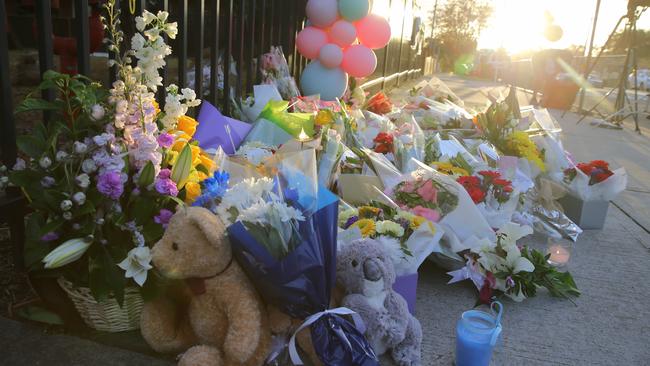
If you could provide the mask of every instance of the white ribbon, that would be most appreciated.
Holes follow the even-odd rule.
[[[365,333],[365,325],[359,314],[348,308],[344,307],[329,309],[309,316],[303,323],[294,333],[290,339],[289,346],[289,352],[291,360],[294,365],[304,365],[298,353],[295,343],[295,337],[300,331],[314,323],[322,317],[328,314],[345,315],[351,315],[355,326],[362,334]],[[338,335],[346,342],[348,347],[351,348],[351,344],[343,332],[341,330]]]

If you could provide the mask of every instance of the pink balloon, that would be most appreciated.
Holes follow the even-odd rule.
[[[319,60],[322,65],[327,68],[333,68],[338,67],[341,63],[343,59],[343,52],[340,47],[335,44],[330,43],[323,46],[320,51],[319,56]]]
[[[341,47],[347,47],[355,41],[357,35],[355,26],[352,23],[345,20],[337,20],[332,26],[329,32],[329,38],[331,42]]]
[[[377,15],[371,14],[359,20],[356,24],[357,38],[361,44],[373,49],[384,48],[390,40],[391,34],[390,25],[386,19]]]
[[[314,27],[306,27],[299,33],[296,39],[296,45],[298,50],[301,54],[309,59],[313,59],[318,58],[320,49],[327,43],[327,34],[322,30],[318,28]]]
[[[329,26],[336,21],[338,14],[338,5],[337,0],[308,0],[306,7],[306,14],[312,24],[318,27],[324,28]]]
[[[363,45],[353,45],[345,50],[341,67],[346,72],[353,77],[365,77],[371,75],[375,70],[377,63],[377,59],[375,53],[369,48]]]

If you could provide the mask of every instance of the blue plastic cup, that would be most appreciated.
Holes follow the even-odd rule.
[[[478,310],[472,310],[464,312],[457,324],[456,333],[456,366],[489,366],[490,361],[494,347],[502,330],[500,322],[503,306],[498,302],[494,302],[491,307],[492,312],[490,313]],[[496,303],[498,306],[498,312],[494,312]]]

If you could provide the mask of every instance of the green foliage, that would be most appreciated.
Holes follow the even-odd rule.
[[[565,298],[571,300],[581,294],[577,287],[575,282],[569,272],[560,272],[548,263],[549,254],[545,255],[537,250],[524,247],[521,251],[522,256],[532,262],[535,267],[534,272],[530,273],[524,272],[520,272],[517,276],[520,281],[515,280],[519,284],[521,281],[521,289],[527,297],[534,296],[537,287],[545,287],[552,296]]]

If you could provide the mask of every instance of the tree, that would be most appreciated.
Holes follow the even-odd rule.
[[[463,55],[470,54],[476,50],[477,40],[480,34],[481,30],[485,28],[493,11],[493,7],[485,0],[449,0],[440,8],[436,23],[437,32],[436,37],[442,45],[443,57],[443,66],[451,67],[457,59]]]

